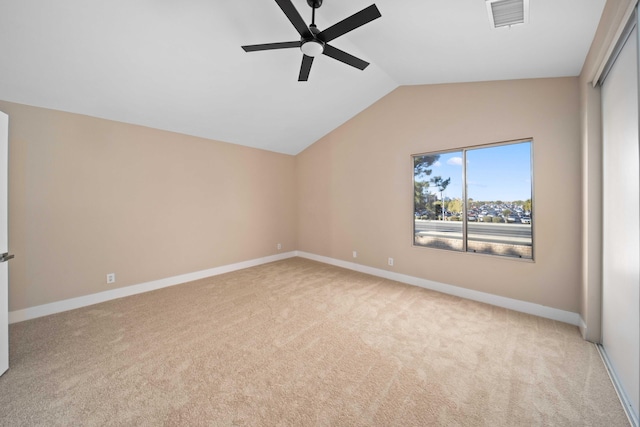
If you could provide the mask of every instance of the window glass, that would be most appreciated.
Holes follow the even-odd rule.
[[[466,178],[468,208],[467,251],[532,259],[532,240],[531,143],[523,143],[501,145],[467,150]]]
[[[462,162],[462,151],[456,151],[424,155],[414,157],[414,241],[415,245],[463,251],[463,199]]]
[[[464,148],[456,151],[430,153],[413,156],[414,168],[414,245],[435,248],[529,259],[533,259],[532,221],[533,223],[531,141],[515,142],[488,146]]]

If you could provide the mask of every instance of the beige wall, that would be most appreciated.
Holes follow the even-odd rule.
[[[593,45],[580,78],[568,78],[401,87],[295,157],[88,117],[4,102],[0,102],[0,109],[10,114],[10,247],[17,257],[11,264],[10,311],[112,289],[104,283],[105,273],[115,272],[120,287],[275,254],[278,241],[286,252],[295,249],[580,313],[588,328],[582,329],[588,339],[599,340],[601,159],[599,92],[589,84],[631,0],[609,0]],[[536,261],[532,263],[411,246],[411,154],[528,137],[534,137],[536,219],[535,223]],[[575,215],[557,215],[560,206]],[[388,256],[395,258],[395,267],[386,266]],[[358,260],[350,255],[358,250]]]
[[[10,115],[9,226],[9,246],[16,257],[10,264],[10,311],[22,309],[61,300],[275,254],[277,242],[283,245],[282,251],[294,251],[296,242],[295,217],[295,157],[95,118],[4,102],[0,102],[0,109]],[[116,285],[105,285],[105,274],[116,272]]]
[[[574,312],[579,312],[581,253],[581,201],[579,91],[577,78],[547,79],[401,87],[396,90],[298,155],[297,164],[298,196],[298,249],[304,251],[476,290]],[[534,138],[535,214],[535,262],[455,252],[412,246],[412,154],[524,138]],[[387,257],[395,258],[395,267],[387,267]],[[356,261],[351,257],[354,250],[359,253]]]
[[[592,83],[600,67],[606,60],[611,47],[615,42],[616,34],[626,14],[635,4],[636,0],[607,0],[600,23],[584,65],[579,79],[580,95],[581,141],[582,156],[583,192],[582,212],[583,220],[582,274],[580,304],[580,312],[583,322],[581,329],[584,339],[599,343],[601,337],[602,259],[602,145],[601,100],[599,87],[594,88]]]

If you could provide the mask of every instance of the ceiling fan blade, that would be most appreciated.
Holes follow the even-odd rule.
[[[369,63],[354,56],[332,46],[325,44],[323,54],[356,68],[363,70],[369,65]]]
[[[314,57],[303,55],[303,58],[300,70],[299,77],[298,81],[307,81],[309,76],[310,71],[314,58]]]
[[[344,34],[353,30],[378,18],[382,16],[375,4],[374,4],[366,8],[337,23],[330,27],[319,33],[317,37],[324,42],[328,42]]]
[[[257,51],[278,49],[291,48],[299,48],[302,42],[299,41],[293,41],[289,42],[283,42],[262,44],[241,46],[246,52],[250,52]]]
[[[312,35],[309,28],[297,10],[290,0],[275,0],[276,2],[299,33],[303,37],[308,37]]]

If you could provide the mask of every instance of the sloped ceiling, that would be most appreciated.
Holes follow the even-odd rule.
[[[315,59],[308,82],[297,82],[302,55],[297,48],[247,53],[239,46],[299,39],[296,31],[274,0],[121,0],[99,1],[75,0],[0,0],[0,99],[125,122],[289,154],[298,153],[400,85],[410,85],[548,77],[574,76],[579,75],[606,0],[531,0],[529,24],[495,30],[490,27],[485,0],[326,0],[316,15],[316,24],[322,30],[375,2],[383,17],[334,40],[331,44],[371,63],[363,72],[322,55]],[[311,11],[305,0],[291,0],[305,20],[311,22]]]

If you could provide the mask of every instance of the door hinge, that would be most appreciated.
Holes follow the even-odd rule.
[[[14,258],[14,255],[12,254],[6,253],[2,253],[4,254],[0,255],[0,262],[5,262],[10,260]]]

